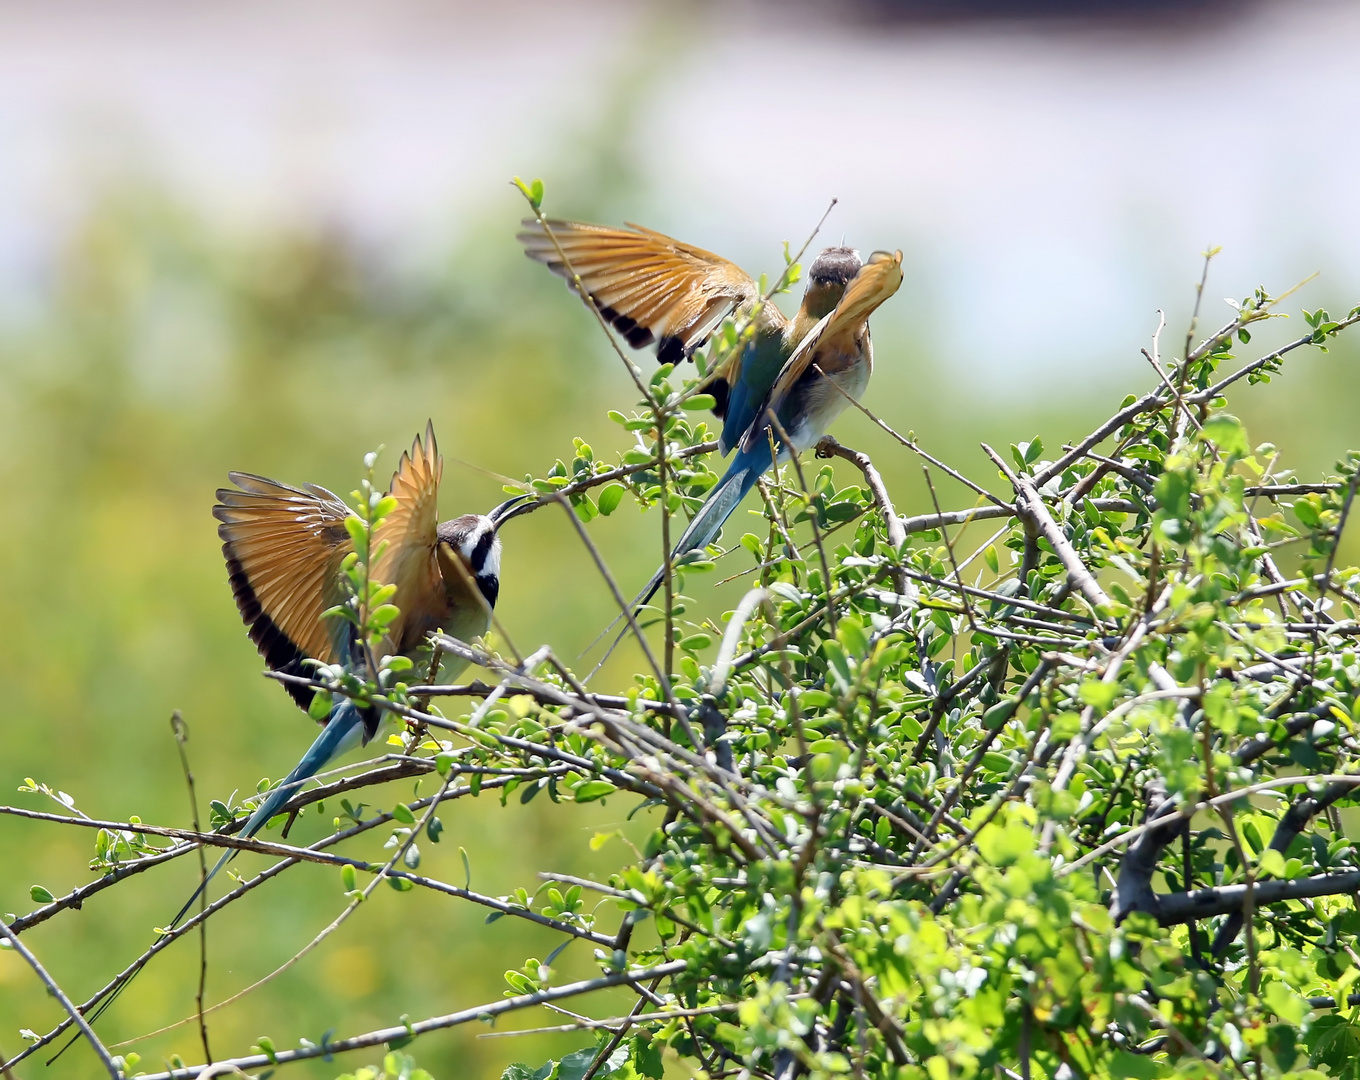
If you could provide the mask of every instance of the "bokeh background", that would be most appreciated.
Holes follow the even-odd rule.
[[[877,365],[868,405],[979,480],[991,477],[976,443],[1074,439],[1154,378],[1140,355],[1165,310],[1164,353],[1178,353],[1206,246],[1222,245],[1205,294],[1205,325],[1225,321],[1223,300],[1318,275],[1256,342],[1299,332],[1298,307],[1346,310],[1360,301],[1360,156],[1353,130],[1360,89],[1360,8],[1329,2],[930,2],[659,4],[557,0],[495,5],[432,2],[0,3],[0,800],[41,808],[15,788],[28,776],[67,791],[89,815],[188,824],[187,802],[167,717],[183,711],[201,794],[218,798],[286,771],[312,736],[311,724],[264,678],[231,603],[209,508],[228,468],[351,490],[364,452],[385,443],[385,468],[431,416],[448,459],[442,505],[449,516],[499,501],[499,475],[543,474],[579,434],[601,451],[625,445],[605,411],[632,403],[632,387],[579,301],[519,254],[513,235],[524,206],[509,177],[544,177],[550,213],[608,222],[639,221],[726,254],[753,272],[779,270],[781,241],[801,242],[835,196],[821,241],[906,250],[906,285],[874,319]],[[382,891],[323,948],[210,1023],[216,1052],[240,1052],[265,1033],[280,1047],[467,1007],[499,996],[502,971],[555,946],[553,937],[426,894]],[[627,803],[565,809],[486,797],[448,810],[444,844],[425,848],[428,871],[461,880],[461,844],[483,892],[535,887],[538,869],[607,875],[622,849],[588,847],[594,832],[626,825]],[[561,515],[538,514],[507,528],[502,616],[514,639],[575,656],[611,616],[608,596]],[[1230,407],[1306,477],[1360,442],[1355,349],[1297,355],[1273,385],[1235,392]],[[81,999],[145,946],[197,875],[188,862],[148,873],[25,935],[63,984]],[[342,908],[338,874],[307,867],[238,904],[211,926],[209,998],[219,1000],[279,965]],[[93,835],[0,817],[0,912],[26,912],[33,883],[59,894],[88,878]],[[413,1049],[437,1077],[497,1077],[508,1060],[539,1061],[589,1042],[582,1036],[488,1039],[469,1027],[423,1039]],[[190,1014],[197,953],[188,939],[154,964],[100,1025],[115,1042]],[[61,1015],[14,954],[0,951],[0,1052],[16,1051],[21,1027],[46,1031]],[[657,521],[626,506],[590,527],[625,585],[644,580],[659,556]],[[859,415],[843,416],[836,435],[875,456],[907,512],[928,507],[918,464]],[[188,1026],[135,1045],[149,1067],[177,1052],[198,1061],[197,1033]],[[49,1069],[26,1061],[20,1078],[92,1076],[84,1046]],[[732,597],[700,578],[692,591],[715,613]],[[558,964],[564,979],[592,970],[578,944]],[[599,685],[623,682],[633,658],[622,652]],[[339,1063],[291,1067],[289,1075],[334,1077]],[[955,487],[939,484],[947,504],[971,505]],[[294,837],[327,831],[310,816]]]

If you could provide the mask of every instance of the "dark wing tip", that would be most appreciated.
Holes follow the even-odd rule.
[[[701,388],[713,397],[715,402],[712,411],[718,418],[725,419],[730,400],[731,386],[725,378],[716,377]]]
[[[658,362],[664,364],[678,364],[688,356],[683,340],[676,336],[668,335],[662,338],[658,346],[657,353]]]
[[[271,670],[305,677],[310,674],[302,665],[307,656],[273,621],[264,610],[242,565],[232,552],[232,544],[228,540],[223,546],[232,591],[242,618],[247,625],[248,635]],[[309,687],[285,683],[284,687],[301,709],[308,710],[315,692]],[[225,529],[225,525],[219,527],[219,534]]]

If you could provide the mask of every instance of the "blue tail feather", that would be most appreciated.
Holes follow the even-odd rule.
[[[716,539],[726,521],[770,465],[771,457],[769,442],[765,441],[739,453],[734,457],[727,470],[678,541],[672,553],[673,562],[689,552],[702,549]],[[646,589],[634,606],[649,601],[661,584],[664,573],[663,567],[650,580]]]
[[[685,554],[705,547],[716,539],[726,521],[772,463],[770,441],[758,440],[751,448],[742,450],[735,455],[723,476],[710,492],[707,499],[674,547],[672,553],[672,564]],[[664,580],[665,566],[657,570],[644,588],[628,606],[635,615],[654,596]],[[591,673],[600,669],[626,634],[626,628],[613,641]],[[585,651],[589,652],[625,616],[621,615],[614,619]]]
[[[247,839],[258,833],[305,781],[313,776],[356,741],[363,727],[363,716],[350,699],[343,699],[335,705],[326,725],[295,767],[281,783],[269,793],[247,820],[239,835]],[[238,849],[227,849],[222,855],[169,925],[173,929],[183,918],[211,880],[236,853]]]
[[[295,767],[276,788],[272,790],[247,820],[239,834],[243,838],[254,837],[306,780],[320,771],[331,761],[356,743],[364,728],[364,714],[347,698],[335,704],[326,725]],[[227,848],[169,924],[167,930],[176,928],[213,878],[237,853],[237,849]],[[92,1024],[130,983],[140,970],[140,966],[131,971],[121,984],[115,987],[87,1017]],[[50,1060],[49,1064],[74,1043],[74,1038]]]

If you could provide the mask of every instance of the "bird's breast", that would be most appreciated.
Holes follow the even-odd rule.
[[[867,388],[871,372],[870,354],[866,335],[863,339],[846,341],[842,347],[836,347],[837,343],[829,343],[820,348],[795,394],[796,399],[792,424],[788,426],[790,438],[799,451],[810,449],[824,436],[831,423],[846,407],[851,399],[858,400]]]

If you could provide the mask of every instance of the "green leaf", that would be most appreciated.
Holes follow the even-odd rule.
[[[1019,704],[1018,700],[1008,698],[999,702],[988,708],[983,717],[983,726],[989,729],[998,728],[1007,722],[1016,711]]]
[[[368,527],[365,522],[356,516],[351,515],[345,519],[344,524],[354,546],[361,558],[368,552]]]
[[[1245,457],[1251,452],[1245,428],[1235,416],[1224,413],[1213,416],[1205,421],[1200,432],[1200,438],[1214,443],[1224,453],[1231,456]]]
[[[1282,879],[1286,877],[1286,868],[1284,855],[1276,849],[1270,848],[1261,853],[1259,860],[1259,867],[1261,872]]]
[[[404,803],[397,803],[392,811],[393,818],[403,824],[410,825],[414,824],[416,819],[412,811]]]
[[[1017,820],[1006,824],[993,823],[983,828],[976,838],[977,849],[984,859],[991,864],[999,867],[1013,864],[1023,856],[1033,851],[1035,840],[1033,831]]]
[[[604,516],[609,516],[618,506],[627,490],[622,484],[612,483],[607,485],[600,491],[597,502],[599,513]]]
[[[1309,1010],[1309,1005],[1305,1000],[1283,983],[1278,981],[1272,981],[1263,988],[1263,997],[1268,1007],[1283,1021],[1296,1025],[1300,1023]]]
[[[1080,699],[1085,703],[1103,712],[1108,710],[1113,702],[1120,692],[1120,685],[1116,682],[1107,683],[1096,680],[1088,679],[1083,682],[1079,689]]]
[[[645,1033],[639,1033],[631,1039],[630,1060],[639,1076],[654,1080],[664,1080],[664,1067],[661,1042]]]
[[[1131,1053],[1117,1048],[1110,1059],[1110,1076],[1132,1080],[1153,1080],[1166,1074],[1165,1069],[1149,1056]]]
[[[849,655],[857,657],[864,657],[869,651],[869,638],[860,622],[851,616],[843,616],[839,621],[837,627],[837,639]]]
[[[355,891],[357,886],[357,876],[355,866],[348,864],[341,867],[342,882],[343,890],[347,893]]]
[[[999,560],[998,553],[994,545],[988,545],[983,554],[984,560],[989,569],[994,573],[999,573]]]
[[[54,899],[54,895],[47,889],[40,885],[33,885],[30,889],[30,896],[33,901],[37,903],[44,904],[51,903]]]
[[[1310,1023],[1305,1041],[1310,1053],[1310,1065],[1327,1065],[1335,1076],[1348,1064],[1360,1056],[1360,1027],[1351,1024],[1344,1016],[1333,1013],[1318,1017]]]
[[[694,395],[683,402],[682,408],[687,411],[699,411],[710,410],[714,408],[716,404],[715,398],[711,395],[702,393]]]
[[[308,708],[308,714],[311,719],[318,721],[324,721],[329,715],[333,706],[333,697],[330,691],[318,690],[314,694]]]
[[[572,788],[574,799],[577,803],[594,801],[609,795],[617,790],[616,785],[606,780],[596,779],[582,781]]]
[[[591,1067],[598,1055],[598,1051],[593,1046],[567,1054],[561,1059],[558,1069],[557,1080],[580,1080]],[[607,1072],[600,1070],[597,1075],[603,1072],[607,1076]]]
[[[427,834],[431,842],[438,843],[444,829],[442,821],[436,816],[430,819],[426,827]]]

